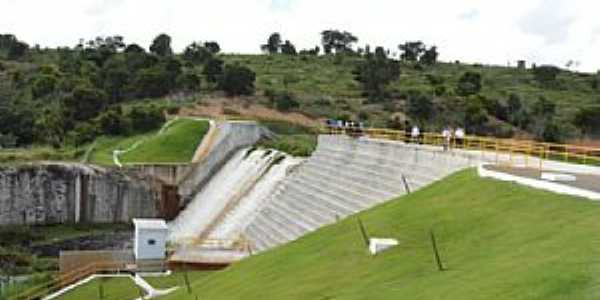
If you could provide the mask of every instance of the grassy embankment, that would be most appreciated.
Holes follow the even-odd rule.
[[[113,150],[125,150],[139,142],[139,145],[132,150],[121,155],[120,158],[122,164],[149,163],[184,163],[190,161],[196,149],[209,128],[209,121],[201,121],[189,119],[179,119],[172,123],[160,133],[156,132],[127,137],[120,137],[102,138],[97,141],[94,151],[90,154],[90,162],[102,165],[113,165]]]
[[[597,299],[600,295],[600,273],[598,240],[600,204],[593,202],[524,187],[515,184],[478,178],[473,169],[452,176],[420,191],[387,203],[359,215],[371,236],[397,238],[401,245],[375,257],[368,255],[355,218],[351,217],[333,225],[325,227],[296,241],[240,262],[225,270],[195,281],[192,285],[193,295],[182,289],[161,299],[195,299],[196,295],[203,299],[318,299]],[[429,233],[433,228],[446,272],[437,271]]]

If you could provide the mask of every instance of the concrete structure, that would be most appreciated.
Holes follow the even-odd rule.
[[[200,145],[207,148],[204,154],[198,152],[194,158],[199,161],[194,163],[186,176],[179,180],[179,193],[185,205],[192,200],[194,195],[200,191],[210,180],[212,176],[216,174],[238,150],[255,144],[263,136],[268,135],[268,131],[257,123],[252,121],[231,121],[229,122],[218,122],[215,126],[214,133],[215,137],[210,137],[210,145]]]
[[[372,255],[376,255],[382,252],[398,245],[399,244],[397,240],[389,238],[370,238],[369,241],[369,251]]]
[[[0,225],[41,224],[88,222],[99,223],[129,222],[133,217],[155,217],[160,215],[160,194],[153,181],[142,178],[136,178],[119,171],[81,164],[73,163],[43,163],[0,166]]]
[[[243,232],[243,238],[251,244],[253,252],[259,252],[296,239],[307,233],[345,217],[402,195],[419,189],[458,170],[477,165],[481,156],[475,154],[459,152],[445,152],[439,147],[431,147],[416,145],[409,145],[399,142],[361,138],[357,139],[345,136],[321,135],[319,140],[317,149],[309,159],[285,171],[287,175],[271,192],[252,205],[244,205],[252,208],[252,213],[247,213],[247,209],[231,209],[227,218],[222,222],[230,222],[225,226],[215,226],[215,228],[228,227],[228,232],[237,231]],[[218,230],[210,238],[219,238]]]
[[[168,228],[166,222],[160,219],[133,219],[133,223],[135,228],[134,241],[134,255],[136,260],[153,260],[164,259],[166,255],[166,244],[168,233]]]
[[[545,179],[538,175],[531,175],[532,171],[518,168],[507,170],[486,166],[482,164],[478,168],[478,174],[482,177],[494,178],[498,180],[514,182],[523,185],[556,193],[580,197],[598,201],[600,198],[600,185],[596,184],[600,181],[600,176],[585,174],[580,174],[572,177],[576,180],[558,182]],[[582,178],[587,178],[587,182],[579,183],[578,180]]]

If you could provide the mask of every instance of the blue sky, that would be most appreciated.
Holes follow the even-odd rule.
[[[343,0],[223,0],[216,1],[198,0],[77,0],[0,0],[0,32],[12,32],[31,44],[39,43],[43,46],[73,46],[81,38],[92,38],[99,35],[122,34],[128,42],[135,42],[147,47],[153,37],[162,32],[171,34],[175,48],[180,50],[193,41],[204,40],[218,40],[225,52],[246,53],[257,53],[271,32],[280,32],[284,39],[289,39],[299,48],[313,47],[319,43],[319,32],[325,29],[347,30],[359,37],[359,45],[384,46],[397,53],[397,45],[407,40],[419,40],[438,46],[442,60],[451,61],[458,60],[502,65],[513,64],[520,59],[539,64],[554,64],[563,67],[570,60],[577,62],[572,68],[593,72],[600,70],[600,2],[588,0],[454,0],[450,1],[428,0],[375,0],[365,1]]]

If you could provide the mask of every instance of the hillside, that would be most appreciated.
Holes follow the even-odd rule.
[[[362,121],[370,126],[402,129],[417,124],[424,130],[440,132],[445,126],[464,127],[469,134],[532,138],[553,142],[577,141],[598,137],[600,133],[600,75],[574,72],[551,66],[507,67],[437,61],[437,55],[425,61],[421,57],[389,56],[385,48],[376,48],[375,52],[351,49],[335,54],[319,55],[309,52],[284,54],[280,52],[258,55],[229,54],[221,51],[217,43],[192,44],[180,53],[173,53],[169,36],[160,35],[152,42],[160,45],[166,51],[149,51],[136,44],[127,44],[121,36],[99,37],[69,48],[22,49],[18,56],[0,55],[0,148],[34,148],[35,151],[6,155],[26,160],[30,157],[61,157],[72,160],[97,138],[145,134],[157,129],[163,121],[161,115],[214,110],[200,108],[218,99],[232,107],[242,107],[249,115],[225,106],[220,114],[238,117],[251,117],[269,110],[295,114],[294,118],[304,124],[317,124],[317,120],[330,118]],[[11,44],[21,45],[16,37],[8,35]],[[54,148],[58,154],[48,152],[47,147]]]
[[[375,257],[368,256],[355,218],[350,218],[319,230],[291,243],[240,262],[226,270],[193,282],[192,289],[199,299],[596,299],[599,295],[600,268],[595,264],[600,251],[594,237],[600,228],[596,216],[600,211],[600,204],[507,183],[478,178],[474,170],[468,170],[454,175],[420,191],[359,214],[370,236],[397,238],[400,242],[399,246]],[[446,272],[438,271],[434,260],[429,233],[430,228],[434,230]],[[162,299],[196,299],[183,288]]]
[[[410,119],[407,100],[413,92],[432,95],[434,103],[438,108],[433,117],[434,124],[429,124],[430,130],[436,130],[451,123],[461,123],[459,115],[460,106],[465,104],[455,92],[459,80],[465,72],[481,73],[482,85],[479,95],[487,99],[489,103],[485,103],[488,115],[493,118],[498,104],[506,109],[511,95],[516,95],[526,109],[533,110],[536,103],[542,96],[556,105],[557,119],[571,124],[580,108],[600,106],[600,90],[598,86],[598,75],[561,71],[554,82],[549,85],[538,82],[532,69],[520,69],[513,67],[474,65],[459,63],[438,63],[430,66],[401,62],[400,67],[401,73],[399,78],[390,83],[387,88],[389,99],[380,103],[369,102],[363,95],[360,84],[356,81],[352,73],[355,65],[363,59],[359,57],[260,55],[222,55],[226,62],[245,64],[257,73],[256,85],[259,91],[278,90],[286,90],[297,96],[301,105],[299,110],[316,117],[338,117],[346,115],[356,119],[365,118],[378,127],[387,127],[391,117],[398,114]],[[511,112],[499,112],[500,118],[511,119],[505,114]],[[524,133],[530,129],[521,130],[514,128],[515,133]],[[508,126],[510,120],[498,120]],[[441,86],[444,92],[435,92]],[[571,125],[573,130],[578,130]]]

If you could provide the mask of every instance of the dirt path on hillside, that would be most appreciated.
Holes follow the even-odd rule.
[[[234,119],[238,118],[260,120],[284,121],[295,124],[310,127],[315,127],[320,125],[320,121],[311,118],[303,114],[294,112],[286,113],[272,109],[260,104],[252,103],[253,99],[249,99],[237,97],[235,98],[214,98],[202,99],[202,103],[191,107],[185,107],[180,110],[179,115],[184,116],[199,116],[206,117],[218,120],[225,119]]]

